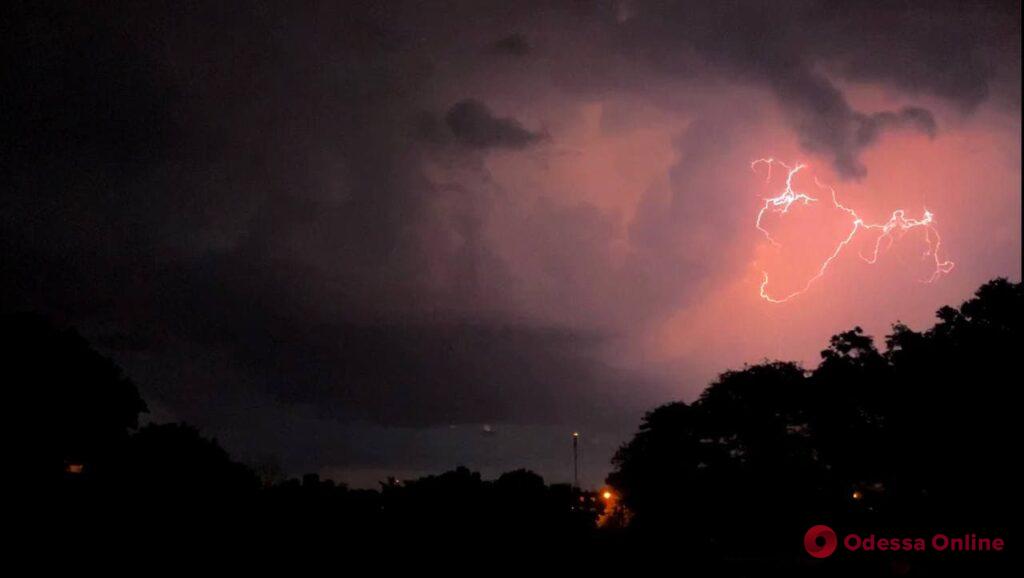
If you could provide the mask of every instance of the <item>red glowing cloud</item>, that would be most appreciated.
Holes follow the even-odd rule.
[[[829,190],[833,208],[849,216],[851,227],[849,231],[822,262],[814,274],[800,288],[781,297],[771,295],[767,288],[769,281],[768,273],[764,272],[760,288],[760,297],[771,303],[783,303],[804,293],[825,274],[830,265],[853,240],[860,231],[878,232],[870,256],[859,255],[867,264],[877,263],[880,253],[891,247],[895,239],[914,229],[922,229],[927,250],[923,254],[934,262],[934,269],[923,282],[930,283],[953,270],[954,262],[940,258],[941,237],[933,225],[933,214],[924,208],[921,219],[908,218],[903,208],[894,210],[887,221],[878,223],[866,223],[854,210],[840,203],[834,188],[824,185],[816,177],[814,181],[818,188]],[[806,205],[820,200],[793,189],[793,181],[796,174],[808,167],[802,163],[790,166],[770,158],[762,158],[751,162],[751,168],[756,171],[760,165],[767,167],[766,182],[771,182],[773,165],[778,164],[786,170],[785,188],[776,196],[766,198],[755,222],[756,227],[774,247],[781,247],[762,223],[766,213],[786,214],[795,203]]]

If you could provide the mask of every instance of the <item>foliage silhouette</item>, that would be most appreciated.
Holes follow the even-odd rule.
[[[1016,502],[1012,442],[1020,431],[1011,413],[1015,407],[1010,378],[1019,369],[1022,285],[999,278],[984,285],[961,308],[942,307],[937,325],[921,333],[897,322],[881,352],[859,326],[832,337],[817,368],[808,372],[794,363],[768,362],[724,373],[693,403],[674,402],[657,408],[645,416],[637,434],[616,453],[608,480],[634,514],[632,530],[654,541],[683,539],[696,553],[735,558],[793,553],[793,539],[814,522],[886,530],[897,528],[968,528],[972,531],[1007,531],[1011,506]]]
[[[672,402],[649,411],[635,436],[616,453],[608,480],[629,523],[600,530],[594,524],[605,508],[600,496],[561,484],[548,485],[536,473],[517,469],[491,481],[464,467],[414,480],[382,482],[380,490],[356,490],[314,474],[282,480],[276,464],[259,466],[260,476],[187,424],[150,424],[138,429],[138,417],[146,408],[135,387],[112,361],[95,352],[75,331],[60,329],[33,315],[15,315],[2,318],[3,352],[16,427],[31,433],[14,462],[30,483],[46,488],[57,484],[55,505],[62,519],[118,520],[123,528],[135,528],[140,511],[162,521],[136,540],[232,538],[296,549],[336,547],[338,536],[391,545],[413,541],[457,540],[457,544],[510,544],[528,538],[534,546],[585,546],[626,559],[639,552],[687,557],[688,568],[742,574],[768,567],[796,573],[841,574],[837,566],[809,564],[799,539],[813,523],[881,531],[914,529],[1008,533],[1017,484],[1013,443],[1018,433],[1011,376],[1018,370],[1023,285],[996,278],[958,308],[943,307],[933,328],[919,332],[896,322],[881,351],[859,326],[832,337],[813,371],[790,362],[770,361],[723,373],[693,403]],[[960,571],[970,566],[920,558],[899,567],[874,559],[843,568],[847,574],[931,572],[939,567]],[[63,531],[79,540],[99,539],[72,526]]]
[[[57,484],[67,469],[82,466],[81,476],[100,477],[124,449],[131,431],[137,427],[139,414],[148,411],[135,386],[114,362],[98,353],[74,330],[56,328],[40,316],[28,314],[5,315],[0,322],[0,351],[5,378],[9,412],[7,417],[14,422],[16,431],[26,432],[12,468],[29,477],[30,483]]]

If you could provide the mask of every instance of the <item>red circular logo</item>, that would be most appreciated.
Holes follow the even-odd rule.
[[[825,525],[817,525],[810,528],[806,533],[804,539],[804,546],[807,551],[812,557],[819,558],[825,558],[831,555],[837,549],[837,537],[835,532],[829,527]]]

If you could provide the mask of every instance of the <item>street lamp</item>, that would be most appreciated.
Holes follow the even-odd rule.
[[[573,459],[574,481],[574,487],[578,489],[579,487],[579,478],[578,455],[578,445],[579,433],[574,431],[572,435],[573,441]]]

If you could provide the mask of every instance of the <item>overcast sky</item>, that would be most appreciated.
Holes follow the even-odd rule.
[[[76,325],[135,378],[155,420],[188,420],[246,461],[277,461],[289,472],[317,471],[365,487],[390,474],[405,478],[465,464],[490,476],[517,467],[533,468],[550,481],[570,480],[570,432],[582,432],[585,483],[601,483],[613,451],[635,430],[642,412],[671,399],[692,400],[718,372],[771,357],[814,365],[829,336],[858,324],[880,338],[896,319],[923,329],[942,304],[958,304],[986,279],[1021,274],[1020,2],[638,2],[598,2],[168,2],[149,6],[31,2],[4,18],[3,124],[0,286],[4,311],[35,309]],[[885,221],[896,208],[917,219],[930,211],[953,271],[932,282],[924,227],[906,232],[872,265],[857,257],[875,238],[861,235],[804,294],[779,306],[758,297],[765,272],[779,295],[800,289],[849,231],[850,218],[835,209],[815,178],[867,221]],[[766,217],[778,247],[754,227],[758,209],[785,186],[783,173],[752,172],[750,162],[763,157],[808,165],[794,184],[822,201]]]

